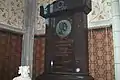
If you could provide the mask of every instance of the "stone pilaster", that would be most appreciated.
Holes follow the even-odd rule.
[[[120,72],[120,11],[119,0],[112,0],[112,20],[113,34],[114,48],[114,58],[115,72],[115,80],[120,80],[120,74],[119,76]]]
[[[24,0],[25,2],[25,7],[24,22],[24,27],[25,33],[23,35],[23,39],[22,43],[23,41],[22,46],[22,54],[21,65],[25,65],[30,66],[30,75],[32,78],[32,74],[33,60],[33,51],[34,37],[35,22],[36,12],[36,0]]]

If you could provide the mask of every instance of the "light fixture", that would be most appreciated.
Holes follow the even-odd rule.
[[[80,72],[80,68],[76,68],[76,72]]]
[[[53,61],[51,61],[51,66],[53,66]]]

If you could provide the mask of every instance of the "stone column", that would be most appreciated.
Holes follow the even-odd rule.
[[[25,7],[24,22],[24,27],[25,33],[23,35],[23,39],[22,43],[23,41],[22,46],[22,54],[21,65],[25,65],[30,66],[30,75],[32,78],[32,73],[33,59],[33,51],[34,37],[34,33],[35,23],[36,9],[36,0],[24,0],[25,2]]]
[[[115,72],[115,80],[120,80],[120,11],[119,0],[112,0],[111,4],[112,2],[112,20],[113,34],[113,40],[114,42],[113,41],[114,47],[114,58]]]

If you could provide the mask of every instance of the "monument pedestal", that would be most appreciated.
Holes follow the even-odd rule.
[[[36,80],[93,80],[93,78],[91,76],[83,74],[77,73],[47,73],[49,74],[44,74],[36,78]]]

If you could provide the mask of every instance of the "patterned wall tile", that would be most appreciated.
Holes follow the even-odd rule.
[[[88,21],[91,22],[103,20],[107,20],[111,18],[112,17],[111,14],[111,0],[92,0],[92,10],[89,14],[88,17]]]
[[[22,28],[23,24],[23,20],[24,10],[24,0],[0,0],[0,14],[1,12],[0,17],[0,23],[1,23],[12,26],[13,27],[18,28]]]
[[[9,6],[8,7],[9,4],[7,0],[0,0],[0,22],[5,23],[6,23],[6,21],[8,20],[9,12],[9,8],[8,10]]]
[[[9,16],[9,21],[10,25],[14,26],[12,27],[17,27],[22,28],[23,24],[23,20],[24,10],[23,12],[24,6],[24,0],[11,0],[10,2],[10,6],[12,6],[8,9],[10,9]]]

